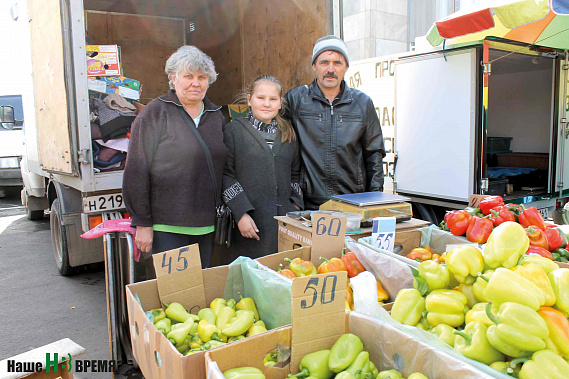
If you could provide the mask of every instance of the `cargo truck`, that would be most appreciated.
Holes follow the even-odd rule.
[[[387,190],[411,197],[417,216],[435,223],[440,222],[446,210],[465,207],[473,195],[489,194],[504,195],[507,202],[520,203],[537,207],[545,217],[552,217],[561,212],[569,194],[569,132],[566,121],[568,108],[568,52],[518,42],[487,37],[486,40],[443,48],[434,48],[353,62],[346,76],[347,84],[369,94],[373,100],[383,127],[387,153],[385,164]]]
[[[218,79],[208,90],[207,96],[218,105],[230,104],[236,92],[258,75],[269,74],[277,76],[286,88],[308,83],[314,78],[310,62],[314,42],[323,35],[334,33],[333,13],[338,17],[338,0],[305,0],[290,2],[255,0],[200,1],[196,0],[107,0],[29,0],[27,6],[29,22],[36,119],[35,126],[26,128],[26,151],[22,165],[24,184],[22,200],[31,216],[50,209],[50,223],[56,263],[61,275],[72,274],[75,267],[103,260],[103,244],[100,239],[86,240],[79,237],[102,212],[125,211],[121,192],[123,171],[97,172],[93,164],[90,127],[89,90],[86,45],[118,45],[123,76],[139,81],[142,85],[140,102],[144,103],[167,92],[169,87],[164,68],[167,58],[183,44],[195,45],[211,57],[216,65]]]

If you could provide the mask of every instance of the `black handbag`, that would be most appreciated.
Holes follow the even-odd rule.
[[[230,247],[232,242],[232,237],[234,225],[233,218],[231,211],[228,206],[221,201],[221,197],[218,188],[210,152],[193,122],[188,118],[190,117],[186,111],[181,107],[177,107],[182,117],[186,122],[200,143],[205,153],[208,166],[214,187],[216,206],[216,213],[214,243],[217,246],[221,246]]]

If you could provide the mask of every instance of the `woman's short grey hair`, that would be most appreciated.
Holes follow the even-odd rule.
[[[196,47],[194,46],[185,45],[180,48],[168,58],[165,67],[165,71],[168,76],[170,88],[173,88],[173,78],[179,73],[192,71],[196,72],[200,70],[207,75],[209,85],[216,81],[217,75],[214,64],[211,58]]]

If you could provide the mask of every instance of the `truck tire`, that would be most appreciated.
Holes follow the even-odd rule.
[[[44,210],[29,210],[26,206],[26,216],[28,220],[36,221],[38,220],[42,220],[44,216]]]
[[[62,223],[63,220],[59,198],[56,198],[52,204],[50,215],[50,224],[52,244],[54,256],[59,273],[63,276],[68,276],[75,273],[75,268],[70,266],[69,261],[69,255],[68,251],[66,231],[65,227]]]

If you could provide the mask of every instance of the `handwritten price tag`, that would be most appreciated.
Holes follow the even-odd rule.
[[[311,262],[317,267],[323,262],[318,258],[321,256],[329,259],[333,257],[339,257],[344,246],[345,240],[345,234],[347,221],[347,217],[342,217],[324,214],[316,213],[312,215],[313,226],[312,239]]]
[[[396,222],[395,217],[378,217],[373,219],[372,240],[373,245],[381,249],[393,252],[395,236],[395,232]]]
[[[158,290],[161,301],[166,303],[175,302],[179,302],[188,310],[197,305],[200,307],[205,307],[205,294],[204,290],[200,256],[198,245],[195,244],[153,255],[153,260],[156,273]]]
[[[308,353],[323,349],[329,349],[340,335],[345,334],[345,305],[347,278],[347,273],[343,271],[297,278],[294,279],[292,285],[292,339],[291,368],[297,368],[301,359]]]

